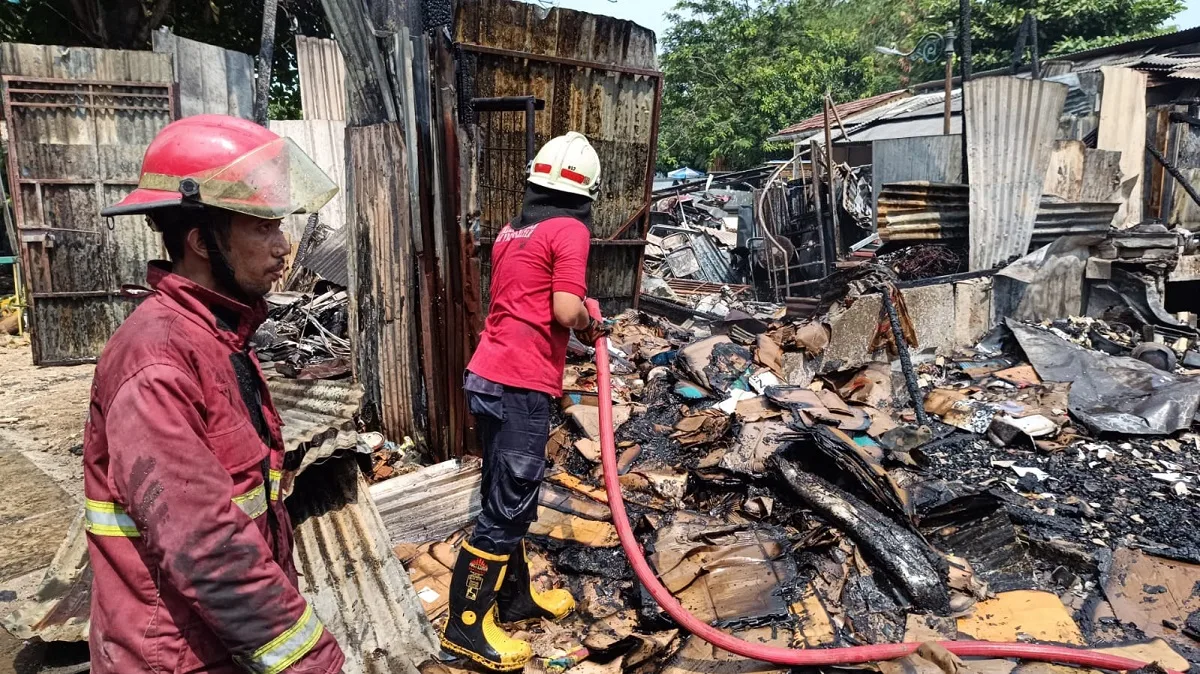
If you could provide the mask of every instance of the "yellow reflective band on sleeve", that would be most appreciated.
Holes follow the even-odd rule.
[[[87,499],[85,507],[85,530],[93,535],[132,538],[140,538],[140,533],[131,517],[119,506],[112,502],[106,502]]]
[[[249,518],[254,519],[266,513],[268,507],[266,497],[266,491],[263,485],[260,484],[244,494],[232,498],[233,503],[239,507]]]
[[[323,626],[313,613],[311,606],[307,606],[299,619],[293,626],[270,642],[256,651],[245,664],[256,674],[277,674],[283,671],[304,657],[315,645],[323,633]]]
[[[282,474],[281,470],[271,469],[269,471],[270,493],[269,497],[271,501],[275,501],[279,500],[280,487]]]

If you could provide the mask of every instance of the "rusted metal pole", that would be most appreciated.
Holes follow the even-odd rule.
[[[842,234],[838,223],[834,169],[832,154],[833,150],[831,128],[830,112],[831,106],[831,96],[827,90],[824,102],[824,126],[826,173],[828,187],[830,220],[833,231],[834,251],[834,262],[841,258],[843,248]]]
[[[812,183],[814,202],[817,219],[817,232],[823,266],[824,276],[828,276],[831,272],[830,253],[827,243],[829,239],[826,235],[826,222],[823,215],[823,210],[821,202],[821,180],[818,174],[818,156],[820,152],[819,142],[813,137],[810,141],[810,164],[812,172]]]
[[[270,85],[272,77],[277,7],[278,0],[264,0],[262,28],[260,40],[260,48],[257,60],[257,77],[255,89],[254,110],[255,121],[260,125],[267,126]]]
[[[952,111],[953,69],[954,53],[951,50],[946,56],[944,94],[944,135],[951,135],[951,130]]]

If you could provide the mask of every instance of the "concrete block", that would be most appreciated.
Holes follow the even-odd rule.
[[[992,278],[979,278],[956,282],[954,290],[954,322],[953,341],[955,347],[969,347],[977,343],[994,325],[992,303]]]
[[[944,283],[903,290],[902,294],[915,329],[918,343],[916,351],[933,351],[939,354],[947,354],[954,351],[956,318],[954,284]]]
[[[1112,278],[1112,260],[1090,257],[1087,261],[1085,272],[1085,278],[1095,280],[1108,280]]]

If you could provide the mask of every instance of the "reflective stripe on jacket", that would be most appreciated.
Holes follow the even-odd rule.
[[[283,457],[279,420],[247,342],[265,315],[265,306],[247,307],[153,265],[147,275],[155,292],[131,314],[110,340],[97,366],[85,434],[85,522],[93,577],[90,640],[92,674],[283,672],[339,673],[344,662],[341,651],[297,589],[290,520],[278,493]],[[256,427],[231,362],[245,353],[256,373],[262,434]]]

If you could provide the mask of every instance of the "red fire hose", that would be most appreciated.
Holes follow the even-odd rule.
[[[841,648],[798,650],[750,643],[716,629],[692,616],[660,582],[647,562],[630,526],[619,485],[613,426],[608,339],[602,336],[595,343],[601,438],[601,450],[604,481],[614,524],[622,546],[637,577],[659,605],[685,630],[722,649],[743,657],[782,665],[799,666],[827,666],[891,660],[911,654],[917,650],[919,643],[884,644]],[[939,644],[957,656],[1007,658],[1061,663],[1110,670],[1133,670],[1147,665],[1136,660],[1077,648],[1008,642],[964,641],[944,641]],[[1168,669],[1168,674],[1181,674]]]

